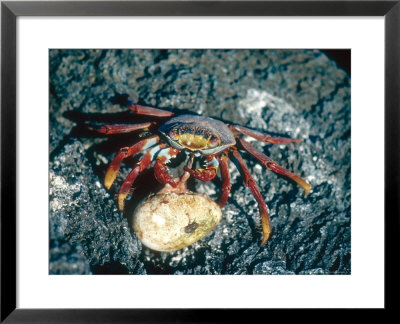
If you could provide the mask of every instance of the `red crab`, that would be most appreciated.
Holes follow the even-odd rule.
[[[193,162],[193,157],[199,158],[203,163],[203,167],[198,169],[192,169],[187,166],[183,168],[198,180],[209,181],[216,177],[219,167],[222,180],[222,191],[218,201],[218,206],[223,207],[227,202],[231,187],[228,165],[228,157],[236,160],[244,180],[245,185],[249,188],[257,201],[261,217],[262,228],[264,236],[260,245],[266,244],[271,232],[268,210],[265,202],[255,181],[248,170],[238,150],[243,150],[247,152],[269,170],[288,177],[300,185],[307,195],[310,190],[310,185],[303,179],[284,168],[264,154],[260,152],[250,144],[238,136],[240,134],[248,136],[265,143],[275,144],[298,143],[300,139],[273,137],[245,127],[225,123],[211,118],[187,114],[175,116],[173,112],[134,104],[128,108],[138,115],[144,115],[157,118],[152,121],[136,124],[126,124],[104,125],[94,130],[107,135],[135,132],[139,130],[154,131],[155,134],[141,140],[132,146],[121,148],[107,169],[105,177],[105,185],[109,190],[116,178],[122,161],[126,158],[142,152],[143,156],[135,165],[120,187],[118,194],[118,205],[120,210],[124,210],[124,201],[138,175],[155,161],[153,168],[155,177],[161,184],[168,184],[175,188],[178,184],[168,171],[167,163],[181,151],[185,152]]]

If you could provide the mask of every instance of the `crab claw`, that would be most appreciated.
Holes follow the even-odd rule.
[[[279,174],[287,176],[289,178],[294,181],[303,188],[306,196],[310,193],[311,186],[305,180],[293,173],[275,163],[266,163],[266,168],[270,170]]]
[[[269,219],[268,213],[266,214],[265,215],[262,211],[261,216],[261,223],[264,236],[263,237],[261,242],[261,246],[265,245],[265,244],[268,240],[270,236],[271,231]]]
[[[172,175],[168,173],[168,168],[165,164],[165,158],[158,158],[155,163],[154,166],[154,173],[155,177],[160,183],[165,184],[170,184],[174,189],[177,185],[176,181],[173,179]]]
[[[195,178],[205,182],[210,181],[216,177],[219,165],[218,159],[214,158],[216,157],[211,155],[207,157],[206,164],[205,168],[198,169],[194,170],[186,166],[184,166],[184,170],[190,173]]]
[[[217,172],[217,168],[211,167],[210,168],[193,170],[189,168],[186,166],[184,166],[184,170],[190,173],[195,178],[205,182],[210,181],[216,177]]]
[[[122,160],[126,157],[128,152],[128,148],[122,148],[118,153],[110,164],[107,170],[105,175],[104,184],[107,189],[111,189],[110,188],[114,182],[118,174]]]

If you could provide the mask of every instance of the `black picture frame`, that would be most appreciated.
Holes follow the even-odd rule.
[[[395,273],[394,260],[398,254],[399,220],[399,152],[400,62],[400,1],[262,1],[127,1],[123,2],[99,1],[2,1],[1,6],[1,322],[12,323],[76,323],[99,322],[103,323],[148,322],[225,322],[236,318],[236,312],[245,310],[215,310],[211,313],[203,310],[131,309],[16,309],[16,189],[16,43],[17,39],[16,20],[18,16],[384,16],[385,22],[385,214],[385,310],[396,308],[394,297],[399,277]],[[266,318],[265,310],[247,310],[258,318]],[[373,159],[367,158],[366,163],[373,163]],[[373,164],[370,170],[373,174]]]

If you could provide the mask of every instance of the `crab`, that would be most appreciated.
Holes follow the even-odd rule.
[[[267,242],[271,233],[271,228],[268,209],[257,183],[251,175],[239,151],[245,151],[267,169],[292,180],[302,187],[306,195],[310,192],[310,186],[305,180],[281,166],[276,162],[258,150],[240,136],[248,136],[263,143],[276,144],[298,143],[302,140],[282,137],[274,137],[246,127],[226,123],[213,118],[188,114],[177,115],[171,111],[137,104],[131,104],[128,109],[138,115],[147,116],[150,121],[144,123],[103,125],[92,129],[102,134],[109,135],[143,131],[143,138],[132,146],[121,148],[115,156],[106,171],[104,183],[107,189],[110,189],[118,174],[123,160],[140,153],[144,154],[134,166],[119,188],[117,199],[119,210],[124,211],[124,201],[130,193],[135,180],[141,172],[148,168],[153,162],[154,175],[158,182],[172,188],[181,186],[178,180],[172,176],[167,164],[181,152],[185,153],[189,156],[188,163],[184,166],[185,174],[205,182],[213,180],[217,175],[219,169],[222,182],[222,189],[217,203],[222,209],[226,204],[231,190],[228,160],[232,159],[236,164],[244,180],[245,186],[249,188],[258,204],[263,235],[261,246]],[[200,168],[192,168],[194,158],[200,159],[201,164]]]

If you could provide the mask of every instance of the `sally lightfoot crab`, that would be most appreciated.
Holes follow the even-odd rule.
[[[153,163],[155,178],[161,183],[171,188],[176,188],[180,185],[178,178],[174,178],[169,171],[167,164],[181,152],[185,152],[189,157],[190,164],[184,166],[185,173],[202,181],[210,181],[216,177],[219,168],[222,181],[222,190],[217,203],[222,208],[227,202],[231,188],[228,164],[228,159],[235,161],[244,179],[244,183],[251,191],[257,201],[260,213],[263,236],[261,245],[265,244],[270,236],[271,228],[267,206],[254,179],[251,175],[239,151],[242,150],[248,153],[269,170],[293,180],[304,189],[306,196],[310,190],[310,186],[305,180],[284,168],[240,137],[240,135],[245,135],[265,143],[276,144],[299,143],[300,139],[273,137],[245,127],[226,123],[212,118],[186,114],[182,115],[176,115],[172,112],[165,110],[133,104],[128,108],[137,115],[148,116],[150,121],[136,124],[125,124],[105,125],[95,128],[96,131],[106,135],[145,131],[146,137],[130,147],[121,148],[107,169],[104,182],[107,189],[111,187],[116,178],[123,160],[139,153],[143,154],[142,158],[136,163],[120,187],[118,194],[118,206],[120,210],[124,210],[124,202],[129,193],[138,175]],[[198,159],[202,165],[198,168],[192,168],[193,159]]]

